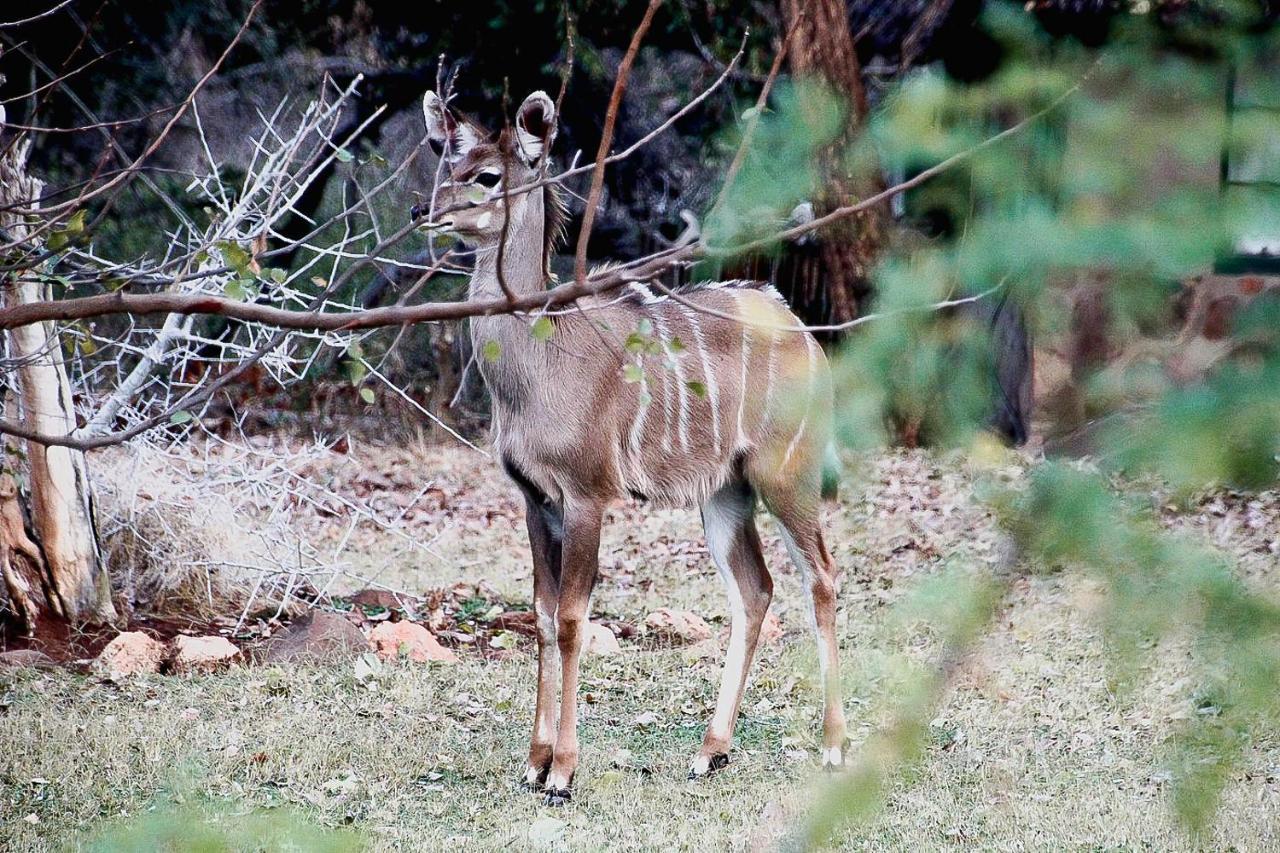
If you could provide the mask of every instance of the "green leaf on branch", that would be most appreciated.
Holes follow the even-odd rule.
[[[541,342],[545,342],[551,338],[555,331],[555,327],[550,318],[543,316],[537,319],[532,325],[531,330],[531,334],[534,339]]]
[[[214,245],[219,249],[226,264],[240,277],[246,277],[252,274],[251,266],[252,262],[252,257],[248,251],[233,241],[220,241]]]
[[[50,251],[59,251],[71,244],[74,239],[84,233],[85,227],[86,211],[82,209],[72,215],[63,228],[53,232],[48,239],[46,246]]]
[[[353,387],[360,385],[368,374],[368,368],[364,361],[364,352],[360,341],[353,341],[346,349],[346,370],[349,381]]]

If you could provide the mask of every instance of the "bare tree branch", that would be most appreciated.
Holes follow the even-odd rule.
[[[49,9],[27,18],[8,22],[0,22],[0,29],[10,28],[19,26],[39,20],[53,15],[72,4],[76,0],[63,0],[55,6]]]
[[[884,201],[917,186],[967,160],[974,155],[1014,135],[1053,110],[1080,88],[1083,79],[1059,95],[1049,105],[1006,129],[875,195],[835,209],[826,215],[758,239],[730,247],[714,247],[698,244],[670,248],[619,266],[607,268],[575,281],[561,284],[545,292],[507,298],[448,302],[433,302],[336,313],[291,310],[214,296],[165,293],[141,294],[122,292],[19,306],[0,312],[0,330],[48,320],[75,320],[117,314],[147,315],[166,312],[212,314],[281,328],[351,330],[527,311],[543,307],[556,307],[586,296],[603,293],[635,280],[652,278],[673,266],[706,257],[726,257],[798,237]],[[397,239],[399,231],[383,243]]]
[[[580,283],[585,282],[587,274],[587,248],[603,186],[604,171],[608,153],[612,143],[620,103],[633,64],[643,37],[649,28],[661,0],[651,0],[620,64],[615,83],[607,108],[603,130],[580,228],[575,258],[575,280]]]
[[[728,168],[720,191],[712,207],[709,215],[714,214],[723,204],[734,183],[744,161],[760,118],[767,106],[769,96],[780,71],[795,33],[804,18],[803,11],[793,23],[781,42],[770,69],[756,101],[739,145]]]
[[[132,163],[114,178],[75,199],[44,209],[41,214],[50,217],[50,223],[56,222],[60,215],[69,213],[81,207],[87,201],[111,189],[138,172],[141,164],[151,157],[184,115],[208,81],[214,77],[247,31],[263,0],[255,0],[243,23],[222,53],[205,74],[198,80],[174,114],[164,126],[156,137]],[[18,211],[25,214],[31,211]]]

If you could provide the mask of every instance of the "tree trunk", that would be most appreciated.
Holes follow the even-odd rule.
[[[786,25],[797,29],[791,41],[789,60],[794,77],[818,77],[849,104],[843,133],[821,155],[820,171],[824,192],[815,202],[815,214],[819,215],[884,188],[879,177],[852,174],[844,156],[866,118],[868,105],[844,0],[781,0]],[[868,275],[883,242],[887,210],[881,205],[819,230],[821,277],[825,285],[828,322],[842,323],[856,318],[870,289]]]
[[[64,447],[46,446],[25,441],[26,491],[21,490],[12,476],[0,477],[0,563],[11,605],[30,632],[46,617],[74,624],[113,621],[117,616],[111,600],[109,581],[101,562],[91,511],[91,494],[84,453]],[[52,324],[35,324],[9,331],[5,348],[15,381],[13,410],[24,427],[45,434],[68,434],[76,427],[71,393],[58,338]],[[18,144],[0,162],[0,226],[6,242],[34,237],[24,217],[5,211],[9,206],[30,207],[43,189],[41,183],[25,173],[28,144]],[[0,279],[0,302],[5,308],[52,298],[49,285],[21,272]]]

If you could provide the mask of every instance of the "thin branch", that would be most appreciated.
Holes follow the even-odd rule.
[[[134,160],[132,164],[111,180],[76,199],[68,201],[44,210],[43,214],[54,219],[60,214],[71,212],[83,205],[87,201],[112,188],[138,171],[140,167],[159,147],[193,103],[197,95],[212,77],[216,75],[231,53],[241,40],[248,29],[263,0],[255,0],[240,28],[221,54],[205,74],[200,78],[156,137],[138,157]]]
[[[977,294],[966,297],[944,300],[928,304],[907,306],[864,315],[846,322],[835,324],[808,325],[800,324],[791,325],[759,319],[744,319],[741,315],[727,313],[687,299],[678,292],[657,281],[652,281],[651,285],[681,305],[695,311],[757,328],[796,333],[831,332],[845,331],[871,322],[905,314],[933,312],[977,302],[992,296],[1003,289],[1009,278],[1007,274],[994,286]]]
[[[371,375],[380,381],[392,392],[408,403],[462,444],[487,458],[492,458],[490,454],[467,439],[416,400],[384,375],[366,359],[362,357],[360,361]]]
[[[19,26],[52,16],[73,3],[76,0],[63,0],[55,6],[49,9],[27,18],[19,20],[7,22],[0,22],[0,29],[10,28]]]
[[[0,100],[0,105],[16,103],[24,99],[33,97],[38,94],[64,83],[72,77],[86,70],[126,47],[130,43],[126,43],[126,45],[96,56],[71,71],[65,72],[55,77],[48,82],[25,93],[13,96]]]
[[[178,105],[169,105],[154,109],[144,114],[129,118],[105,121],[65,128],[34,125],[27,125],[6,121],[5,128],[9,130],[22,131],[45,134],[68,133],[77,133],[107,127],[119,127],[124,125],[140,123],[156,116],[176,109]]]
[[[734,183],[743,163],[761,116],[766,108],[769,96],[780,71],[797,28],[804,19],[806,12],[802,10],[793,23],[783,39],[759,94],[737,150],[727,170],[723,184],[708,216],[712,215],[722,206]]]
[[[585,282],[587,274],[587,248],[602,190],[606,160],[612,141],[621,100],[628,78],[642,39],[649,28],[661,0],[651,0],[620,64],[615,83],[607,108],[604,125],[579,234],[575,258],[575,281],[579,283]]]

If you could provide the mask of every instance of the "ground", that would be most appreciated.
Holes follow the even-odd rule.
[[[532,713],[533,665],[525,644],[494,659],[462,650],[460,665],[249,667],[195,677],[152,676],[119,684],[65,670],[0,671],[0,849],[147,849],[161,833],[293,831],[307,825],[346,834],[301,842],[303,848],[355,839],[373,849],[522,849],[542,845],[587,850],[765,850],[792,827],[828,781],[816,769],[820,738],[815,656],[797,576],[785,565],[773,527],[766,523],[768,554],[777,579],[774,608],[787,632],[779,643],[762,648],[747,692],[731,765],[707,781],[687,782],[684,774],[714,703],[719,661],[690,650],[624,640],[621,656],[587,658],[583,678],[582,759],[573,803],[554,811],[518,786]],[[897,778],[881,813],[838,838],[840,849],[1181,850],[1192,844],[1172,815],[1164,760],[1167,738],[1196,708],[1185,648],[1176,640],[1155,650],[1135,689],[1115,693],[1094,619],[1099,591],[1078,571],[1039,569],[1017,583],[991,631],[935,715],[926,754]],[[897,617],[898,605],[927,579],[947,570],[980,571],[995,558],[998,532],[973,490],[981,481],[1017,482],[1027,462],[1018,456],[980,465],[965,457],[912,452],[848,458],[840,502],[826,513],[829,543],[844,572],[839,617],[846,703],[854,749],[873,731],[908,664],[929,661],[938,651],[928,624]],[[457,448],[398,451],[355,448],[326,462],[331,481],[367,495],[381,489],[413,533],[409,540],[366,526],[354,534],[361,576],[408,592],[484,580],[506,608],[528,606],[530,574],[518,504],[491,459]],[[597,618],[634,626],[660,605],[695,610],[720,628],[727,608],[692,512],[658,512],[628,503],[610,512],[592,613]],[[1276,591],[1280,496],[1220,493],[1163,512],[1164,523],[1230,552],[1252,586]],[[1215,849],[1280,850],[1280,742],[1254,742],[1229,785],[1208,846]],[[318,512],[311,533],[319,543],[345,534],[339,517]],[[406,509],[396,495],[408,488],[426,501]]]

